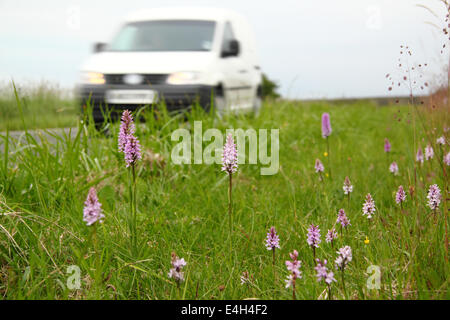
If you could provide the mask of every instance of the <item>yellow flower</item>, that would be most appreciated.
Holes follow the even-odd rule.
[[[370,241],[366,235],[366,237],[364,241],[365,244],[369,244]]]
[[[327,177],[329,177],[329,174],[327,173],[324,175]]]
[[[326,152],[325,151],[323,155],[326,157],[328,156],[328,153]]]

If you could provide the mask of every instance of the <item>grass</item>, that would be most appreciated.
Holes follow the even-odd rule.
[[[25,86],[23,89],[17,88],[21,102],[25,124],[28,129],[68,127],[76,127],[78,115],[80,109],[77,100],[72,98],[67,97],[67,92],[55,85],[50,83],[42,82],[38,84]],[[0,132],[8,130],[23,130],[24,127],[19,109],[11,85],[0,85],[0,124]]]
[[[437,183],[443,191],[445,180],[441,164],[442,152],[434,143],[448,125],[448,109],[438,108],[431,110],[406,106],[378,107],[363,101],[350,104],[279,102],[266,101],[259,117],[244,116],[228,117],[218,120],[196,108],[184,117],[148,110],[142,112],[147,121],[138,125],[136,133],[143,147],[143,159],[137,166],[137,251],[130,246],[131,237],[127,224],[129,217],[128,173],[117,147],[118,123],[112,124],[110,137],[99,134],[92,126],[75,120],[78,130],[75,138],[69,135],[55,136],[51,143],[45,136],[26,135],[19,141],[3,132],[0,137],[5,148],[0,161],[0,295],[5,299],[292,299],[292,291],[284,286],[288,274],[285,263],[293,249],[298,250],[303,278],[297,280],[297,299],[325,298],[326,286],[316,281],[312,251],[306,242],[307,227],[312,223],[320,225],[322,241],[315,254],[333,266],[337,247],[352,246],[353,258],[345,272],[345,295],[338,271],[331,292],[334,299],[448,299],[449,271],[445,248],[445,208],[443,202],[435,217],[425,203],[429,184]],[[203,130],[214,127],[225,132],[226,128],[255,128],[280,129],[280,172],[271,176],[260,176],[260,165],[241,165],[233,178],[233,233],[229,234],[227,211],[227,178],[218,165],[174,165],[169,158],[175,143],[170,138],[172,131],[181,127],[192,129],[194,120],[202,120]],[[82,222],[83,204],[90,186],[96,186],[106,219],[96,227],[96,243],[92,237],[92,229]],[[320,117],[323,112],[330,113],[333,132],[330,138],[330,164],[333,174],[320,181],[314,170],[315,158],[321,159],[327,169],[326,144],[320,133]],[[349,229],[338,237],[333,249],[324,239],[326,231],[334,225],[339,208],[344,208],[351,222]],[[172,251],[186,260],[185,279],[178,290],[174,281],[168,278]],[[264,247],[265,236],[271,226],[276,226],[282,247],[276,253],[275,271],[272,266],[272,253]],[[424,147],[431,140],[436,152],[435,158],[415,170],[415,153],[418,146]],[[361,212],[365,195],[371,192],[378,210],[370,222]],[[372,264],[381,269],[381,289],[371,291],[366,285]],[[414,186],[414,195],[408,194],[403,211],[395,204],[394,195],[400,183],[407,189]],[[67,287],[73,279],[72,264],[80,268],[81,288],[73,291]],[[345,176],[350,176],[354,189],[348,204],[342,189]],[[394,177],[388,171],[389,162],[396,160],[401,173]],[[382,149],[386,136],[392,144],[392,152],[387,156]],[[246,270],[253,281],[241,286],[240,277]],[[26,108],[21,98],[16,106]]]

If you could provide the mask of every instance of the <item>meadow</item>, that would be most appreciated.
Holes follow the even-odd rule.
[[[136,162],[136,228],[129,228],[131,214],[129,185],[131,173],[118,149],[119,122],[108,124],[110,135],[96,131],[93,124],[72,114],[67,121],[77,127],[77,134],[56,136],[50,140],[44,135],[34,135],[26,131],[20,139],[9,135],[2,120],[0,171],[0,297],[7,299],[293,299],[292,287],[286,288],[286,280],[290,273],[285,262],[291,260],[290,253],[297,249],[301,275],[296,281],[295,299],[449,299],[449,270],[446,243],[448,221],[446,195],[448,180],[443,155],[448,153],[449,110],[447,105],[401,105],[379,106],[367,101],[348,103],[318,102],[297,102],[279,100],[264,102],[260,115],[227,116],[219,119],[196,108],[183,115],[172,115],[163,108],[145,108],[138,113],[147,120],[136,124],[136,135],[141,143],[142,159]],[[172,149],[177,142],[171,140],[171,133],[178,128],[193,129],[193,120],[202,121],[203,129],[217,128],[224,132],[228,128],[280,129],[279,172],[274,175],[260,175],[261,165],[242,164],[233,175],[233,232],[228,227],[228,175],[216,164],[175,165],[171,160]],[[307,242],[308,229],[312,223],[320,227],[321,241],[315,251],[316,258],[328,260],[328,270],[334,272],[335,278],[328,289],[324,281],[318,281],[312,247]],[[84,202],[91,187],[95,187],[105,218],[88,227],[83,220]],[[338,248],[351,246],[352,259],[345,268],[344,276],[334,267]],[[169,277],[172,253],[186,261],[183,282]],[[432,211],[427,203],[427,192],[432,184],[437,184],[443,196],[438,208]],[[280,247],[273,252],[265,247],[266,236],[272,226],[276,228]],[[328,138],[329,148],[321,133],[321,116],[325,112],[330,114],[332,133]],[[434,157],[421,163],[416,162],[416,151],[428,144],[434,148]],[[363,215],[362,207],[369,192],[377,206],[372,220]],[[24,98],[19,95],[14,103],[20,116],[16,123],[28,124],[23,118]],[[351,224],[343,230],[336,221],[340,208],[344,210]],[[400,184],[406,190],[406,201],[400,206],[394,199]],[[344,178],[348,176],[354,189],[349,198],[343,191]],[[331,245],[325,239],[326,234],[334,226],[338,235]],[[326,169],[320,174],[315,171],[315,159],[320,159]],[[388,168],[394,160],[398,165],[398,176],[391,173]],[[440,146],[435,140],[444,135],[447,142]],[[390,153],[384,150],[386,137],[391,144]],[[376,284],[379,269],[379,287],[367,286],[368,281]],[[80,284],[75,280],[79,270]]]

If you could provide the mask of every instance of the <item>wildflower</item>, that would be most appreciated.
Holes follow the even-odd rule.
[[[342,248],[341,248],[337,251],[338,255],[338,256],[335,261],[336,269],[339,269],[344,270],[350,261],[352,261],[352,251],[350,246],[346,246]]]
[[[234,140],[233,136],[230,132],[227,136],[225,144],[223,148],[222,163],[222,171],[228,173],[229,180],[228,189],[228,206],[229,224],[229,228],[231,234],[233,229],[232,212],[232,174],[237,171],[238,163],[237,164],[238,158],[237,149]],[[231,238],[230,236],[230,250],[232,245]]]
[[[327,262],[326,258],[323,262],[319,259],[316,259],[317,263],[317,264],[314,269],[315,269],[317,273],[316,275],[318,279],[318,281],[323,280],[321,279],[326,278],[327,274],[327,270],[326,266]]]
[[[222,166],[222,171],[224,171],[231,175],[233,173],[237,171],[238,164],[237,163],[237,158],[238,158],[236,145],[235,145],[233,136],[230,132],[226,139],[226,142],[223,149]]]
[[[295,285],[296,279],[301,278],[302,278],[302,274],[300,270],[299,269],[301,266],[301,261],[298,260],[298,254],[297,250],[294,250],[291,254],[290,252],[290,257],[292,261],[289,261],[289,260],[285,262],[287,268],[290,273],[288,276],[287,280],[285,280],[286,284],[286,288],[288,288],[292,286],[293,290],[293,297],[295,300]]]
[[[246,271],[244,271],[241,276],[240,279],[241,285],[244,285],[246,283],[250,283],[249,273]]]
[[[186,263],[184,259],[184,258],[179,259],[173,251],[172,256],[172,262],[171,260],[172,267],[169,272],[168,275],[169,278],[173,278],[177,281],[177,285],[184,280],[184,273],[182,270],[185,265],[186,267]]]
[[[432,147],[430,146],[432,145],[427,145],[427,147],[425,149],[425,160],[429,160],[433,158],[434,156],[434,152]]]
[[[404,190],[402,185],[400,185],[397,192],[395,197],[396,203],[402,205],[403,201],[404,203],[406,199],[406,194]]]
[[[325,281],[329,286],[333,281],[336,282],[337,282],[335,278],[334,279],[334,274],[331,270],[330,273],[329,271],[325,279]]]
[[[133,118],[129,110],[124,110],[121,119],[121,123],[119,132],[118,141],[118,148],[120,152],[124,152],[127,141],[127,139],[129,135],[133,135],[135,132],[135,126],[133,120]]]
[[[127,110],[125,110],[122,115],[120,128],[119,132],[118,143],[119,151],[124,153],[126,163],[126,167],[134,166],[137,160],[141,159],[141,152],[139,140],[134,135],[135,131],[135,127],[131,113]]]
[[[423,153],[421,148],[419,148],[416,155],[416,161],[420,163],[423,163],[424,162],[424,158]]]
[[[345,177],[343,188],[345,196],[346,195],[350,194],[353,190],[353,187],[347,175],[346,178]]]
[[[441,199],[441,195],[440,190],[437,184],[430,185],[427,197],[428,201],[428,205],[432,210],[436,210],[439,207]]]
[[[307,242],[311,247],[313,251],[313,258],[315,264],[316,262],[316,248],[318,248],[321,241],[320,236],[320,230],[317,225],[316,227],[314,224],[310,224],[312,225],[308,228],[307,241]]]
[[[411,197],[414,197],[414,193],[415,191],[414,186],[409,186],[409,195],[410,193]]]
[[[325,158],[326,157],[328,156],[328,152],[324,152],[323,154]]]
[[[329,229],[326,235],[326,242],[328,243],[332,242],[331,243],[338,237],[338,235],[334,227],[330,229]]]
[[[389,171],[392,173],[394,174],[392,175],[398,175],[398,173],[399,169],[397,164],[394,160],[394,163],[393,161],[389,167]]]
[[[391,151],[391,145],[388,139],[386,138],[385,137],[384,151],[387,153]]]
[[[124,151],[126,164],[126,167],[133,166],[136,164],[137,160],[138,160],[142,158],[139,140],[133,135],[132,134],[128,136]]]
[[[332,131],[331,125],[330,122],[330,117],[328,113],[323,113],[322,116],[322,137],[325,138],[326,138],[331,135]]]
[[[446,137],[442,136],[438,138],[436,142],[437,144],[441,145],[445,145],[446,141],[445,143],[445,138]]]
[[[368,219],[371,219],[376,210],[375,203],[370,193],[369,192],[366,196],[366,200],[364,204],[363,205],[362,212],[363,210],[363,215],[367,215]]]
[[[350,225],[350,221],[347,217],[345,212],[344,209],[340,209],[338,213],[338,215],[337,222],[341,224],[342,227],[348,227],[346,226]]]
[[[105,217],[102,213],[101,204],[98,199],[96,191],[94,187],[91,187],[88,193],[87,199],[86,200],[84,204],[85,206],[83,210],[83,221],[86,222],[87,226],[89,226],[93,224],[98,221],[103,223],[102,219]]]
[[[310,228],[308,229],[307,242],[311,247],[319,247],[319,243],[321,242],[320,235],[320,230],[317,225],[316,227],[314,224],[311,224]]]
[[[443,160],[446,165],[449,166],[450,166],[450,152],[445,155],[444,156]]]
[[[324,171],[324,167],[322,163],[319,159],[316,159],[315,166],[315,171],[316,173],[320,173]]]
[[[267,233],[266,242],[266,246],[267,250],[275,250],[275,248],[280,248],[279,243],[279,237],[276,232],[275,227],[272,226],[270,229],[269,233]]]
[[[370,243],[370,241],[366,235],[365,241],[364,239],[364,242],[366,245]]]
[[[329,139],[327,138],[331,135],[332,131],[330,120],[330,117],[328,113],[323,113],[322,116],[322,137],[326,139],[327,147],[327,155],[328,167],[328,171],[327,178],[329,173],[330,178],[331,174],[330,157],[328,157],[330,153]],[[317,167],[315,172],[320,172],[318,171],[317,171]],[[320,175],[320,179],[322,180],[322,178]],[[322,167],[322,172],[323,170],[323,165]],[[317,165],[317,160],[316,163]]]
[[[129,225],[131,233],[131,240],[133,248],[135,248],[136,242],[137,201],[136,174],[135,170],[136,162],[142,158],[141,153],[141,149],[139,141],[135,135],[135,127],[131,113],[127,110],[124,110],[122,114],[118,140],[118,146],[119,152],[123,152],[127,168],[131,166],[132,172],[132,179],[130,179],[130,209],[132,216],[132,218]]]
[[[316,272],[317,272],[316,276],[318,281],[320,281],[324,280],[327,284],[328,285],[330,285],[333,281],[336,282],[336,279],[334,278],[334,274],[332,271],[328,272],[328,270],[326,266],[327,262],[327,260],[322,261],[319,259],[317,259],[317,264],[315,268]]]

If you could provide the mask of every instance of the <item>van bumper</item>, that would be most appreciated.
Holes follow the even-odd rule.
[[[144,105],[137,104],[107,104],[105,97],[107,90],[155,90],[158,95],[158,102],[163,100],[168,111],[179,111],[187,109],[194,104],[197,103],[206,110],[209,110],[212,97],[216,94],[215,87],[207,85],[154,85],[150,87],[147,85],[142,86],[130,85],[122,85],[118,86],[108,85],[81,85],[77,87],[77,94],[82,106],[82,112],[89,101],[93,114],[95,122],[103,121],[103,117],[100,106],[104,109],[107,107],[111,112],[111,118],[114,120],[118,118],[123,110],[127,109],[133,111]]]

